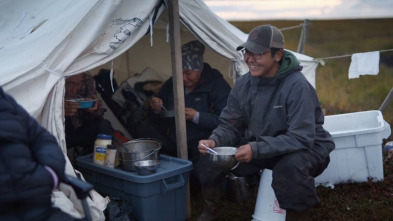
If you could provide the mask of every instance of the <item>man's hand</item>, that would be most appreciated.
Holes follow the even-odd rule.
[[[64,105],[65,107],[65,116],[74,116],[77,112],[79,108],[80,110],[80,106],[79,104],[75,102],[65,101]]]
[[[197,111],[192,108],[185,108],[185,116],[186,120],[188,120],[192,121],[194,117],[197,113]]]
[[[152,97],[152,99],[150,101],[150,106],[153,110],[158,112],[159,110],[160,112],[163,104],[163,102],[160,98],[156,97]]]
[[[252,149],[250,144],[245,144],[247,145],[240,146],[237,151],[235,155],[236,160],[240,162],[250,162],[252,158]]]
[[[207,153],[207,149],[201,144],[203,144],[208,147],[210,148],[214,148],[216,145],[215,141],[210,139],[208,140],[200,140],[198,146],[199,152],[205,155]]]

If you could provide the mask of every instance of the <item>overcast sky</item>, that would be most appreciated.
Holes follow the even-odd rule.
[[[227,20],[265,20],[288,19],[295,20],[314,19],[339,19],[374,18],[393,18],[393,0],[204,0],[205,3],[219,16]]]

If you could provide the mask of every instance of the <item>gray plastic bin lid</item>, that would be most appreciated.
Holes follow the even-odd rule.
[[[137,183],[148,183],[159,180],[174,176],[192,170],[192,163],[191,161],[169,156],[160,154],[160,166],[154,174],[142,176],[139,175],[135,172],[124,171],[121,167],[110,168],[100,165],[94,163],[92,154],[89,155],[83,156],[76,158],[76,163],[77,167],[85,168],[100,174],[104,174],[110,177],[115,177]]]

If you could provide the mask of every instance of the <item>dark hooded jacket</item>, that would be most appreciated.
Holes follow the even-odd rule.
[[[211,133],[213,129],[217,127],[222,109],[226,106],[227,98],[231,88],[218,70],[211,68],[209,64],[205,63],[202,73],[201,80],[198,86],[191,92],[185,95],[185,108],[192,108],[199,112],[199,123],[197,124],[190,121],[186,121],[187,139],[206,139]],[[157,95],[157,97],[161,98],[165,107],[169,110],[174,110],[174,103],[173,82],[172,77],[165,82]],[[176,143],[176,128],[174,119],[167,120],[166,122],[161,119],[157,121],[162,126],[172,142]]]
[[[270,158],[293,152],[305,150],[310,150],[326,157],[335,148],[331,135],[323,128],[324,118],[316,92],[312,85],[309,83],[301,72],[301,67],[297,59],[292,53],[285,51],[284,56],[277,73],[274,78],[254,77],[249,73],[240,77],[236,82],[228,98],[228,105],[222,112],[220,117],[221,123],[213,132],[210,138],[216,141],[216,146],[226,146],[241,145],[246,143],[250,144],[252,148],[253,158],[257,159]]]
[[[61,150],[54,136],[46,130],[19,105],[15,101],[12,97],[5,93],[0,86],[0,188],[0,214],[11,212],[7,206],[15,202],[35,204],[29,199],[39,196],[50,196],[54,183],[51,175],[43,166],[48,166],[55,172],[60,180],[64,177],[65,161],[64,155]]]

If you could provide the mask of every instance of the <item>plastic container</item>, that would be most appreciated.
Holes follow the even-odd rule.
[[[74,102],[79,104],[81,109],[87,109],[92,107],[96,101],[94,98],[94,100],[83,98],[81,99],[74,99],[68,100],[66,101]]]
[[[104,164],[106,167],[113,168],[115,167],[115,163],[117,150],[116,146],[112,145],[107,145],[105,161],[105,164]]]
[[[93,163],[91,155],[81,156],[76,159],[76,164],[77,168],[83,175],[87,182],[92,183],[98,192],[106,196],[119,197],[131,203],[135,217],[141,221],[174,220],[186,220],[186,185],[188,181],[188,174],[192,167],[191,161],[168,156],[160,154],[160,165],[155,173],[150,175],[141,176],[134,172],[130,172],[125,170],[120,167],[110,168],[98,165]]]
[[[390,125],[384,120],[381,112],[376,110],[366,111],[326,116],[325,121],[324,128],[331,133],[336,147],[330,154],[330,163],[323,173],[315,179],[316,184],[336,184],[350,182],[367,182],[370,177],[374,182],[383,180],[383,162],[382,145],[383,139],[389,137],[391,132]]]
[[[279,207],[279,204],[274,192],[273,188],[271,187],[272,181],[272,171],[268,169],[264,169],[261,176],[259,186],[256,204],[254,212],[252,221],[285,221],[286,217],[286,210]]]
[[[98,134],[94,144],[94,151],[93,158],[93,162],[100,165],[104,165],[106,156],[107,145],[111,145],[112,143],[112,137],[111,135],[103,134]]]

